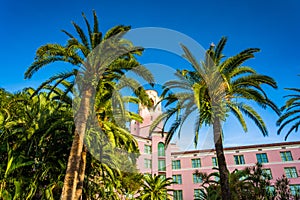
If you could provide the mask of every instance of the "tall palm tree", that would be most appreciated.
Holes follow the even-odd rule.
[[[43,83],[37,90],[38,91],[50,83],[54,83],[52,89],[55,90],[64,80],[72,80],[67,90],[69,92],[74,84],[74,78],[77,74],[76,82],[79,95],[79,99],[77,103],[75,122],[76,126],[75,133],[69,157],[64,184],[61,199],[79,199],[82,193],[82,189],[86,162],[86,154],[83,140],[87,127],[87,121],[89,118],[89,113],[94,110],[93,96],[102,85],[108,86],[112,82],[116,82],[124,76],[125,72],[131,70],[149,82],[153,82],[153,78],[150,72],[144,68],[140,66],[133,55],[141,55],[141,48],[134,47],[130,41],[124,40],[121,36],[125,34],[131,27],[120,25],[111,29],[103,36],[98,27],[98,19],[94,11],[94,24],[93,30],[84,14],[83,16],[88,32],[86,35],[82,28],[73,22],[73,25],[78,35],[78,39],[68,32],[64,30],[63,31],[69,38],[66,45],[54,44],[47,44],[41,47],[37,50],[35,60],[25,73],[25,78],[31,78],[34,73],[49,64],[60,61],[71,64],[73,67],[71,71],[64,73],[60,73],[53,76]],[[116,103],[116,107],[123,108],[122,103]],[[140,90],[133,90],[137,94]],[[116,100],[120,99],[117,93]],[[108,90],[114,88],[109,86]]]
[[[249,102],[254,102],[263,108],[270,107],[279,114],[279,110],[276,106],[267,96],[266,92],[263,90],[262,85],[267,85],[277,89],[276,83],[271,77],[259,74],[252,68],[243,65],[245,61],[254,57],[254,54],[260,50],[256,48],[250,48],[224,60],[223,50],[228,38],[222,37],[217,46],[213,45],[207,50],[205,60],[202,62],[198,63],[195,58],[187,47],[182,45],[184,56],[191,64],[194,70],[177,70],[176,76],[180,80],[169,81],[164,86],[165,88],[162,94],[163,99],[167,101],[166,106],[170,108],[155,120],[150,130],[151,131],[157,126],[160,121],[165,120],[165,125],[175,115],[175,121],[172,125],[166,138],[168,144],[176,131],[180,133],[182,125],[191,113],[195,112],[197,116],[195,123],[195,133],[194,142],[197,146],[199,131],[202,125],[212,125],[213,129],[214,140],[220,175],[222,194],[222,199],[231,199],[228,178],[228,172],[223,151],[223,137],[224,135],[222,131],[221,122],[225,122],[229,113],[232,113],[238,120],[245,132],[247,131],[247,126],[244,118],[244,114],[251,119],[257,126],[264,136],[269,135],[266,126],[260,115],[256,112]],[[170,89],[178,89],[176,93],[170,93]],[[175,107],[170,107],[175,104]]]
[[[277,122],[277,125],[280,126],[278,130],[278,134],[280,134],[284,128],[288,126],[288,125],[292,125],[286,134],[285,139],[286,140],[289,135],[294,131],[297,132],[300,125],[300,89],[298,88],[286,88],[286,90],[292,91],[295,93],[293,94],[292,94],[284,96],[289,98],[285,103],[285,105],[281,108],[284,112],[280,117]]]
[[[173,191],[172,189],[168,189],[168,187],[172,185],[174,183],[172,180],[172,178],[164,178],[163,176],[157,175],[151,176],[153,175],[146,174],[144,177],[144,181],[142,185],[142,187],[139,198],[137,199],[144,200],[164,200],[169,198],[170,196],[168,193],[168,191]]]

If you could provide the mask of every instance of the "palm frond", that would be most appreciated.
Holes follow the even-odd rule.
[[[86,48],[89,48],[89,43],[87,38],[84,32],[81,28],[82,27],[78,26],[75,22],[72,22],[72,23],[82,42]]]
[[[236,104],[229,103],[228,105],[231,111],[238,120],[240,124],[241,124],[244,131],[246,132],[248,131],[247,126],[247,125],[241,111],[240,112],[239,106],[235,105]]]
[[[215,54],[215,59],[216,65],[218,65],[220,61],[220,59],[221,59],[223,55],[222,56],[222,52],[225,46],[227,41],[227,37],[222,37],[218,43],[217,47],[216,45]]]
[[[93,10],[94,25],[93,32],[95,33],[99,33],[99,27],[98,22],[98,18],[95,10]]]
[[[239,106],[240,110],[248,117],[253,121],[260,130],[264,136],[267,136],[268,134],[268,132],[265,124],[260,115],[251,107],[245,104],[241,104],[243,105]]]
[[[253,53],[255,53],[261,51],[257,48],[250,48],[243,51],[238,54],[227,59],[222,63],[220,64],[219,69],[220,72],[225,74],[230,73],[236,68],[240,66],[247,60],[254,57]]]
[[[300,115],[298,116],[292,117],[294,118],[286,119],[288,118],[286,116],[282,115],[284,116],[280,117],[276,124],[279,125],[280,125],[280,127],[277,132],[278,135],[281,133],[282,129],[292,122],[300,119]],[[289,116],[293,116],[292,114],[288,116],[289,118]],[[291,127],[290,131],[292,129]],[[285,120],[284,122],[282,121]]]
[[[65,30],[60,30],[67,35],[67,36],[71,38],[75,38],[73,35]]]

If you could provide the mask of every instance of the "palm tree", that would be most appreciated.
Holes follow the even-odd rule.
[[[184,70],[177,70],[176,76],[180,79],[178,80],[170,81],[165,84],[163,94],[162,92],[163,99],[167,101],[166,106],[171,108],[155,120],[150,130],[151,131],[155,128],[160,121],[165,120],[165,124],[175,116],[175,121],[172,125],[166,138],[168,144],[176,131],[180,134],[182,125],[191,113],[196,112],[197,116],[195,123],[195,133],[194,142],[196,147],[198,140],[199,130],[202,125],[212,125],[213,129],[214,140],[220,175],[222,194],[222,199],[231,199],[228,178],[228,172],[223,151],[223,136],[221,122],[225,122],[229,113],[232,113],[238,120],[245,132],[247,131],[247,126],[244,118],[244,114],[251,119],[257,126],[264,136],[269,135],[266,126],[260,115],[255,111],[249,102],[254,102],[263,108],[270,107],[278,113],[280,112],[274,103],[270,101],[262,87],[264,84],[272,87],[277,88],[276,82],[271,77],[259,74],[253,69],[247,66],[243,66],[243,63],[249,59],[254,57],[254,54],[260,50],[256,48],[250,48],[241,52],[236,55],[223,60],[224,56],[222,53],[227,40],[224,36],[220,41],[217,46],[213,45],[207,50],[205,59],[202,63],[198,63],[188,48],[182,45],[184,56],[192,65],[194,71]],[[168,92],[172,89],[179,89],[175,94]]]
[[[248,178],[249,174],[248,171],[244,170],[237,170],[237,169],[228,174],[230,187],[232,198],[232,199],[236,200],[241,199],[250,199],[254,197],[253,190],[254,186],[253,186],[252,182],[250,182]],[[203,181],[201,185],[200,195],[196,197],[197,200],[208,199],[221,199],[220,174],[217,172],[213,172],[207,175],[206,173],[200,173],[196,171],[196,174],[201,177]],[[217,168],[213,168],[216,169],[217,171]]]
[[[73,25],[80,39],[78,39],[68,32],[64,30],[63,31],[69,38],[65,46],[58,44],[47,44],[41,47],[37,50],[35,60],[25,73],[25,78],[31,78],[34,73],[50,63],[61,61],[72,65],[73,69],[69,72],[56,74],[43,83],[37,90],[38,91],[50,83],[54,82],[52,90],[55,90],[64,80],[72,80],[67,90],[69,92],[74,84],[74,77],[77,75],[76,81],[79,92],[79,99],[77,103],[75,123],[76,124],[75,133],[69,157],[61,199],[79,199],[82,193],[82,189],[86,160],[86,153],[83,149],[84,144],[83,140],[87,127],[87,121],[89,117],[89,112],[94,111],[94,106],[93,101],[94,95],[98,89],[97,86],[103,86],[99,81],[108,84],[110,80],[115,82],[123,77],[126,71],[131,70],[149,82],[153,82],[153,78],[150,72],[144,68],[140,66],[133,55],[141,55],[141,48],[134,47],[130,42],[121,38],[131,27],[120,25],[111,29],[103,36],[98,27],[98,19],[94,11],[94,25],[92,29],[87,19],[83,13],[83,17],[89,34],[85,34],[82,28],[73,22]],[[122,103],[116,103],[117,107],[123,108]],[[137,94],[140,90],[133,91]],[[117,99],[120,96],[116,95]]]
[[[281,177],[276,179],[275,185],[275,189],[277,194],[275,198],[277,200],[290,200],[292,196],[289,186],[289,182],[290,182],[288,178],[287,179],[284,175]]]
[[[288,131],[285,137],[285,141],[289,135],[294,131],[297,132],[300,125],[300,89],[298,88],[287,88],[285,89],[291,91],[295,92],[295,94],[291,94],[286,96],[284,96],[289,98],[285,103],[285,105],[281,108],[284,112],[280,117],[277,122],[277,125],[280,126],[278,130],[278,134],[280,134],[284,128],[288,125],[292,125]]]
[[[142,185],[142,187],[139,198],[137,199],[144,200],[163,200],[168,199],[170,195],[169,196],[168,191],[172,191],[174,190],[167,188],[170,186],[174,183],[172,180],[172,178],[166,178],[162,176],[158,175],[154,175],[154,176],[147,174],[144,177],[144,181]]]
[[[15,199],[25,199],[38,198],[55,199],[59,198],[64,174],[61,172],[65,170],[67,158],[66,149],[70,146],[72,139],[72,130],[74,124],[70,105],[52,99],[57,95],[52,94],[49,100],[46,93],[41,93],[31,98],[29,97],[35,92],[30,87],[19,93],[6,95],[2,100],[2,105],[0,109],[0,115],[2,119],[0,123],[0,138],[2,142],[0,146],[0,155],[3,162],[0,166],[0,180],[1,184],[0,195],[1,199],[1,193],[12,196]],[[6,169],[2,174],[2,169]]]

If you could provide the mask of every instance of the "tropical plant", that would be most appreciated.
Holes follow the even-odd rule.
[[[280,117],[277,122],[277,125],[280,126],[278,130],[278,134],[280,134],[284,128],[288,126],[288,125],[292,125],[286,134],[285,139],[286,140],[289,135],[294,131],[297,132],[300,125],[300,89],[298,88],[286,88],[286,90],[293,91],[295,94],[286,95],[285,97],[289,98],[285,103],[285,105],[281,108],[283,112],[283,113]]]
[[[229,180],[230,189],[233,200],[246,200],[250,199],[265,200],[269,200],[274,199],[276,194],[271,192],[270,187],[270,181],[271,177],[262,170],[262,165],[257,163],[256,165],[251,167],[247,167],[243,170],[239,170],[235,169],[230,173],[228,174]],[[200,188],[201,188],[200,193],[194,200],[221,200],[221,195],[220,176],[218,172],[213,172],[209,174],[196,172],[197,175],[202,177],[203,181]]]
[[[141,184],[141,176],[138,172],[136,167],[135,158],[131,159],[132,157],[126,152],[119,148],[115,148],[111,142],[101,134],[97,132],[99,136],[97,139],[96,134],[89,135],[94,139],[101,144],[89,151],[87,155],[88,158],[87,163],[86,176],[83,195],[83,199],[121,199],[124,197],[131,195],[136,194]],[[96,158],[93,151],[100,152]],[[100,136],[103,139],[99,139]]]
[[[243,65],[245,61],[254,57],[254,54],[260,50],[256,48],[250,48],[243,51],[234,56],[224,59],[223,51],[227,38],[223,37],[215,48],[213,44],[206,52],[206,56],[203,62],[197,62],[191,51],[186,46],[182,45],[184,56],[191,64],[194,70],[177,70],[176,76],[180,80],[168,81],[164,86],[164,90],[162,94],[163,99],[166,100],[166,107],[172,107],[155,120],[150,130],[153,131],[160,121],[165,121],[165,125],[171,120],[175,119],[173,122],[166,138],[167,145],[176,132],[180,135],[182,125],[191,113],[195,112],[197,116],[195,123],[195,133],[194,142],[197,146],[199,131],[202,125],[212,125],[215,146],[219,168],[222,194],[222,199],[231,199],[228,177],[228,173],[223,148],[223,137],[225,137],[222,131],[221,123],[226,121],[228,114],[231,113],[236,117],[244,130],[247,131],[247,127],[244,115],[250,118],[257,126],[264,136],[269,135],[265,124],[261,117],[255,110],[250,102],[256,103],[263,108],[270,107],[279,114],[279,110],[273,102],[268,97],[262,86],[265,85],[277,88],[276,82],[271,77],[259,74],[252,68]],[[169,92],[173,89],[178,89],[174,94]]]
[[[166,177],[160,175],[156,175],[152,176],[152,175],[147,174],[145,175],[144,176],[144,181],[141,187],[142,187],[141,192],[140,190],[140,195],[138,198],[138,199],[143,200],[162,200],[169,199],[170,195],[168,192],[174,190],[167,188],[170,186],[174,183],[172,180],[172,178],[164,178]]]
[[[235,170],[228,174],[231,194],[232,195],[232,199],[236,200],[245,199],[249,199],[253,198],[253,185],[248,179],[248,175],[246,171],[244,170]],[[209,200],[216,199],[214,200],[221,199],[221,197],[220,176],[218,172],[213,172],[208,175],[206,173],[202,173],[196,172],[197,175],[201,177],[203,181],[201,185],[200,195],[195,198],[195,200],[205,200],[203,199]],[[219,169],[215,168],[213,169],[217,170]]]
[[[29,98],[35,91],[29,88],[19,93],[7,95],[5,101],[1,101],[4,105],[0,108],[0,117],[3,119],[0,124],[0,138],[2,142],[0,146],[1,156],[0,173],[1,187],[0,195],[5,199],[58,199],[61,192],[64,174],[62,172],[67,167],[63,164],[67,161],[66,149],[70,146],[72,140],[73,120],[71,107],[59,101],[52,100],[56,95],[52,94],[48,100],[46,93],[41,93],[33,98]]]
[[[25,73],[25,78],[31,78],[34,73],[43,67],[55,62],[62,61],[72,65],[73,69],[69,72],[56,74],[43,83],[37,90],[39,90],[52,83],[52,92],[65,80],[71,81],[65,92],[69,92],[74,84],[74,77],[77,76],[76,81],[78,91],[72,95],[79,95],[74,108],[77,112],[75,120],[75,133],[69,157],[61,199],[78,199],[81,197],[86,163],[86,154],[83,141],[87,127],[87,122],[89,119],[89,114],[94,111],[93,98],[98,91],[108,91],[108,96],[102,96],[108,98],[110,94],[115,94],[116,100],[113,105],[115,108],[119,108],[121,116],[125,116],[124,107],[117,89],[116,91],[114,82],[120,80],[124,80],[123,85],[129,81],[136,83],[131,79],[124,79],[125,72],[130,70],[143,78],[149,82],[153,82],[153,77],[149,71],[139,65],[134,56],[135,55],[141,55],[142,49],[135,47],[127,40],[121,38],[130,28],[129,26],[117,26],[111,29],[104,35],[99,31],[96,13],[94,11],[94,23],[93,30],[84,14],[83,16],[88,32],[86,35],[82,28],[73,22],[73,25],[80,39],[78,39],[68,32],[64,30],[63,31],[69,38],[66,45],[54,44],[47,44],[41,47],[37,50],[35,60]],[[134,93],[138,96],[144,94],[140,87],[135,87]],[[106,126],[110,133],[114,133],[111,128]],[[109,86],[106,88],[102,87]]]
[[[283,176],[277,179],[276,178],[275,186],[275,190],[277,194],[275,198],[275,200],[289,200],[293,197],[292,196],[289,185],[289,181],[283,174]]]
[[[248,173],[247,178],[253,185],[253,192],[254,196],[253,198],[257,199],[268,200],[273,198],[275,196],[274,195],[270,189],[271,186],[270,181],[273,178],[263,170],[263,167],[261,163],[256,163],[256,165],[251,167],[247,167],[245,170],[245,171],[247,175]]]

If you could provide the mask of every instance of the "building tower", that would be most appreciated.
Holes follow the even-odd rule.
[[[161,132],[163,123],[160,123],[154,131],[150,135],[149,130],[152,122],[162,113],[162,109],[160,101],[158,94],[155,90],[147,90],[146,92],[149,96],[152,102],[153,102],[153,106],[149,108],[140,104],[138,112],[142,118],[143,116],[143,122],[141,123],[134,121],[131,122],[130,126],[131,132],[135,137],[138,143],[141,154],[137,162],[137,166],[141,173],[158,174],[163,175],[170,178],[173,174],[167,174],[167,171],[171,172],[171,159],[170,154],[171,156],[170,148],[165,148],[165,141],[166,133],[162,134]]]

